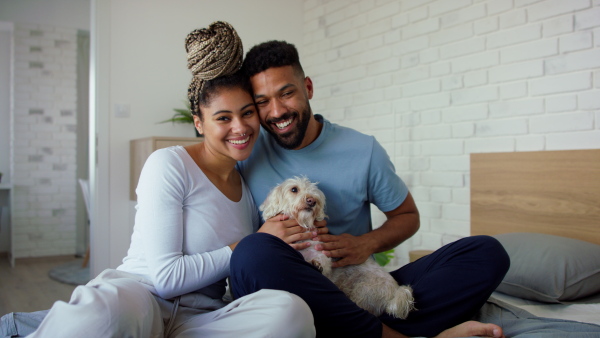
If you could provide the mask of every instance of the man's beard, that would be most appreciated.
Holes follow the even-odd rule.
[[[298,148],[303,142],[309,123],[311,114],[309,108],[302,111],[301,116],[298,116],[297,112],[286,113],[281,118],[269,120],[266,127],[263,125],[268,132],[273,136],[277,144],[285,149],[292,150]],[[296,129],[283,134],[278,133],[272,129],[278,128],[271,123],[289,119],[294,116],[297,117]]]

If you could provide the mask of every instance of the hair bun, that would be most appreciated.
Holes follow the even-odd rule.
[[[243,48],[241,40],[235,30],[229,23],[221,21],[213,22],[208,28],[197,29],[188,34],[185,43],[188,60],[188,68],[197,80],[210,80],[220,76],[233,74],[241,67],[243,56]]]

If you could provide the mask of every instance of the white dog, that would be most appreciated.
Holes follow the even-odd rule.
[[[314,249],[314,245],[320,242],[311,241],[311,246],[300,251],[305,259],[316,267],[335,284],[353,301],[360,307],[377,316],[385,312],[397,318],[405,319],[414,307],[412,289],[408,286],[399,286],[391,275],[382,268],[371,258],[359,265],[351,265],[338,268],[331,268],[331,259],[321,252]],[[288,215],[292,219],[296,219],[300,225],[310,231],[315,229],[314,220],[323,220],[326,216],[324,212],[325,204],[325,196],[315,183],[310,182],[306,177],[294,177],[285,181],[272,189],[266,199],[260,207],[265,220],[280,214]]]

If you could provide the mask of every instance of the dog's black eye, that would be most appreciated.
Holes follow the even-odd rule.
[[[292,187],[291,190],[291,192],[295,193],[299,192],[298,191],[297,187]]]

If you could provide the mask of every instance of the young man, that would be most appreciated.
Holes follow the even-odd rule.
[[[313,82],[305,76],[295,46],[282,41],[271,41],[256,46],[247,53],[243,67],[251,79],[263,131],[250,158],[237,165],[249,186],[256,203],[261,204],[272,187],[290,177],[303,175],[316,182],[327,197],[327,225],[329,234],[322,230],[311,235],[324,243],[316,247],[336,260],[334,267],[362,263],[372,254],[393,248],[415,234],[419,227],[419,213],[410,192],[398,176],[386,152],[374,138],[329,122],[320,115],[313,115],[309,102],[313,95]],[[301,256],[288,245],[307,236],[295,221],[276,216],[264,223],[284,234],[285,241],[263,234],[251,235],[241,242],[234,252],[231,263],[232,288],[235,295],[240,296],[265,288],[283,289],[299,295],[307,302],[313,312],[318,335],[326,336],[391,337],[400,334],[412,336],[466,336],[477,335],[502,337],[502,330],[494,325],[467,321],[481,306],[501,281],[509,266],[508,257],[500,244],[491,237],[472,237],[455,242],[418,261],[391,273],[400,284],[408,284],[413,287],[417,310],[412,312],[405,321],[385,315],[377,318],[358,307],[317,271],[303,261]],[[376,230],[372,229],[370,210],[371,202],[387,215],[387,221]]]

